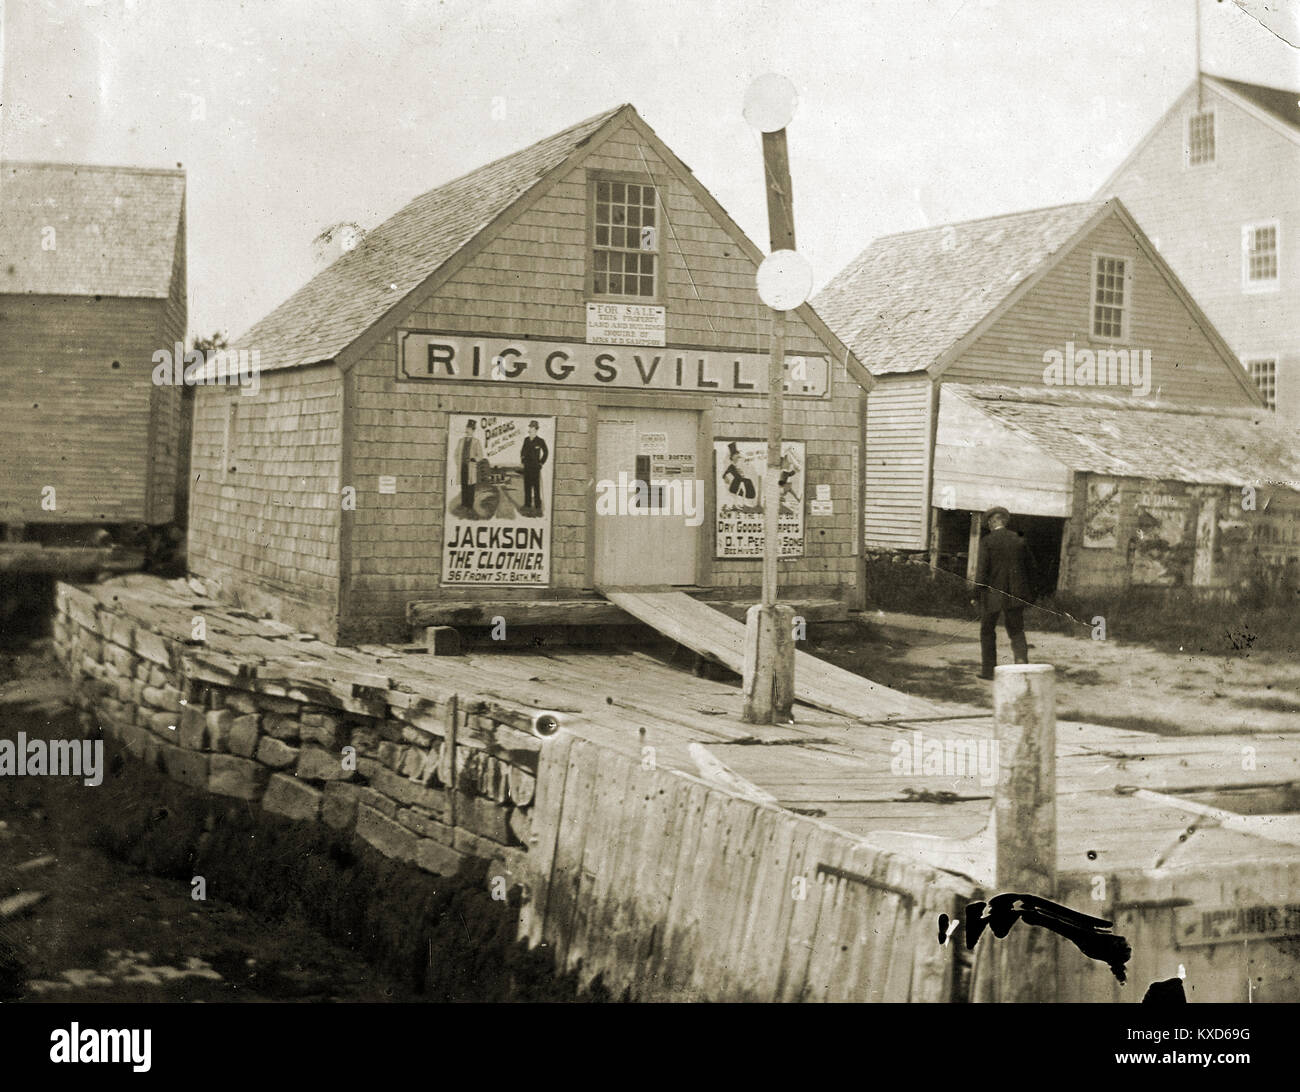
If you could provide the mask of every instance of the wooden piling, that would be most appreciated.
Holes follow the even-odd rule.
[[[1047,664],[997,666],[994,675],[993,692],[997,745],[997,785],[995,794],[996,852],[995,872],[997,893],[1016,892],[1055,898],[1057,883],[1057,832],[1055,758],[1056,745],[1054,668]],[[1054,1002],[1057,991],[1058,937],[1047,929],[1018,922],[1003,940],[985,939],[996,945],[996,999],[1005,1002]]]
[[[794,611],[789,604],[778,604],[771,606],[755,605],[748,610],[744,644],[743,703],[742,719],[747,723],[762,724],[788,723],[792,715],[795,664],[793,631]]]

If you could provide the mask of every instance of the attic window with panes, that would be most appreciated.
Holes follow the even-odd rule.
[[[1127,259],[1119,256],[1093,255],[1092,314],[1092,335],[1095,339],[1118,341],[1128,338],[1128,318],[1131,305],[1131,276]]]
[[[654,185],[621,177],[596,177],[591,184],[591,260],[589,285],[592,295],[646,301],[658,297],[659,251],[657,192]]]
[[[1279,277],[1279,225],[1277,221],[1244,225],[1242,235],[1243,259],[1243,286],[1247,291],[1277,288]]]
[[[1193,114],[1188,117],[1185,152],[1187,163],[1190,167],[1214,163],[1216,157],[1215,134],[1215,116],[1212,110]]]
[[[1267,409],[1276,410],[1276,390],[1277,376],[1276,369],[1277,363],[1276,358],[1255,358],[1247,361],[1247,366],[1251,378],[1263,396]]]

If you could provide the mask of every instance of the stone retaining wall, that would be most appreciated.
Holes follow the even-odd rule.
[[[214,664],[200,641],[186,642],[151,631],[146,623],[84,589],[59,584],[53,630],[55,647],[73,682],[83,730],[116,738],[132,755],[193,789],[254,804],[268,812],[354,834],[384,855],[441,875],[455,873],[466,856],[490,860],[489,878],[503,874],[510,885],[519,881],[529,838],[540,740],[526,736],[516,723],[496,719],[490,706],[444,694],[415,697],[367,687],[260,677],[254,665]]]

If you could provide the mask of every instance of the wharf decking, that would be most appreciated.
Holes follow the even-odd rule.
[[[864,681],[862,714],[856,718],[799,704],[789,726],[755,726],[742,722],[740,686],[700,678],[682,669],[629,646],[596,651],[475,652],[456,657],[437,657],[400,646],[333,647],[287,626],[219,603],[182,582],[131,577],[85,588],[102,603],[147,619],[155,632],[189,644],[191,658],[223,671],[328,687],[355,700],[375,699],[410,704],[422,695],[440,700],[449,693],[491,702],[525,719],[542,710],[558,714],[563,731],[643,760],[651,747],[654,763],[708,779],[717,777],[716,763],[783,806],[885,847],[991,885],[993,869],[992,840],[977,837],[990,817],[993,785],[977,771],[928,773],[901,765],[935,748],[976,752],[994,741],[993,716],[977,708],[926,701]],[[1289,816],[1224,818],[1175,794],[1300,782],[1300,738],[1286,734],[1173,737],[1065,721],[1057,722],[1058,868],[1063,875],[1300,862],[1300,826]],[[204,618],[205,641],[191,639],[196,616]],[[699,746],[712,761],[701,766]]]

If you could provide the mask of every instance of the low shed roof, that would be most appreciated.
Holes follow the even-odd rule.
[[[1074,470],[1115,476],[1237,486],[1272,483],[1300,491],[1300,447],[1295,430],[1279,425],[1270,411],[1249,407],[1192,407],[1092,391],[960,384],[944,384],[942,398],[956,398],[1026,438],[1035,447]]]

